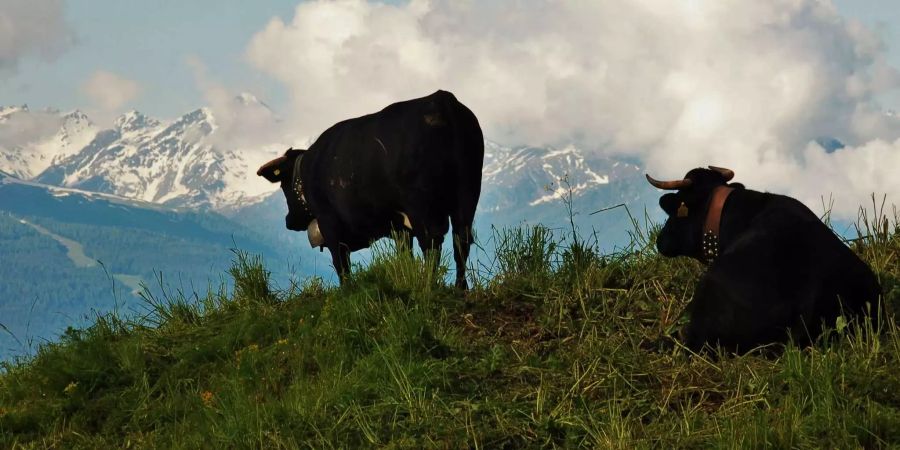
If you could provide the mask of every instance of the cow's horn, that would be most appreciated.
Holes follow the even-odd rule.
[[[282,164],[288,158],[285,156],[281,156],[266,163],[259,168],[256,174],[259,176],[262,176],[263,172],[270,167]]]
[[[670,190],[675,190],[685,188],[692,184],[692,180],[686,178],[681,180],[667,181],[660,181],[653,178],[648,174],[644,174],[650,184],[659,189]]]
[[[722,175],[726,182],[730,181],[734,177],[735,173],[732,170],[725,168],[713,166],[708,166],[709,169],[717,172]]]

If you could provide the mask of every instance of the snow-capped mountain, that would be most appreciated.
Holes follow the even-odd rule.
[[[127,113],[116,120],[114,128],[100,132],[94,140],[79,153],[55,165],[38,176],[37,182],[103,192],[174,206],[219,208],[248,194],[235,185],[228,189],[228,181],[244,178],[247,174],[248,163],[236,151],[220,151],[211,144],[209,139],[217,129],[215,119],[209,109],[203,108],[191,112],[170,123],[164,123],[135,111]]]
[[[21,178],[47,184],[100,192],[176,207],[186,207],[226,211],[249,202],[257,201],[273,190],[269,184],[255,176],[252,169],[270,155],[257,149],[235,148],[219,135],[219,123],[209,108],[200,108],[171,121],[162,121],[133,110],[116,119],[112,129],[99,130],[80,110],[65,115],[51,110],[32,113],[25,107],[0,108],[0,169]],[[233,99],[236,108],[253,108],[255,112],[270,110],[250,94],[243,94]],[[33,139],[24,135],[47,135],[54,126],[56,131],[48,137]],[[28,131],[31,123],[43,129]]]
[[[9,107],[0,107],[0,169],[10,174],[23,178],[33,178],[48,168],[79,152],[93,140],[99,130],[82,111],[77,110],[64,114],[56,110],[47,109],[38,111],[31,111],[27,105]]]
[[[527,224],[541,224],[557,231],[563,236],[569,235],[573,222],[581,239],[586,239],[607,251],[624,246],[632,240],[632,218],[643,221],[645,208],[651,220],[661,220],[661,211],[651,206],[656,204],[659,193],[645,181],[642,168],[636,164],[601,155],[572,146],[558,147],[504,147],[488,141],[485,148],[482,190],[475,224],[482,243],[489,242],[493,233],[492,229]],[[601,209],[608,210],[594,215],[590,214]],[[623,204],[628,207],[606,209]]]
[[[608,189],[608,185],[615,180],[631,179],[640,175],[638,166],[595,155],[571,145],[562,148],[544,147],[522,147],[510,148],[486,140],[481,200],[482,208],[492,212],[511,208],[530,207],[560,203],[569,193],[575,200],[597,189]]]
[[[273,223],[283,221],[284,201],[279,190],[254,174],[257,166],[284,148],[280,146],[269,149],[268,154],[257,149],[225,148],[253,129],[277,120],[265,104],[247,93],[231,99],[235,108],[253,108],[253,116],[223,115],[217,118],[209,108],[200,108],[171,121],[161,121],[133,110],[119,117],[111,129],[97,130],[82,113],[58,114],[60,128],[41,145],[22,146],[11,152],[0,136],[0,170],[40,183],[105,193],[168,206],[215,210],[248,222],[271,216]],[[639,166],[598,155],[570,145],[563,147],[507,147],[486,139],[482,191],[478,213],[496,224],[512,224],[524,219],[549,223],[565,215],[564,201],[570,195],[576,211],[588,212],[618,203],[642,201],[654,192],[642,180]],[[16,107],[0,109],[0,120],[28,110]],[[28,161],[31,165],[13,164],[9,154]],[[254,123],[234,123],[242,118],[251,117]],[[48,148],[53,141],[62,148],[52,150]],[[77,151],[72,148],[87,140]],[[43,166],[34,161],[45,161]]]

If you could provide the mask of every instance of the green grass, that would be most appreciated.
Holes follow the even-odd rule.
[[[590,242],[537,227],[496,231],[492,263],[473,268],[473,289],[465,295],[443,284],[446,262],[426,264],[405,250],[380,245],[368,267],[358,267],[351,281],[343,287],[327,286],[315,277],[284,288],[273,286],[260,259],[238,252],[231,270],[234,292],[211,292],[203,296],[170,291],[161,298],[145,295],[146,314],[129,320],[104,315],[86,330],[69,330],[58,343],[45,344],[33,358],[6,364],[0,378],[0,448],[541,448],[564,447],[619,448],[875,448],[900,446],[900,334],[892,319],[880,332],[856,322],[812,348],[789,347],[775,355],[692,355],[676,342],[683,311],[702,268],[695,261],[657,257],[650,236],[637,230],[632,248],[615,255],[600,255]],[[900,301],[900,240],[896,220],[889,226],[878,216],[864,218],[862,237],[852,245],[875,268],[885,288],[887,310],[894,311]]]

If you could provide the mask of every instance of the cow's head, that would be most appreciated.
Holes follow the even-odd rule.
[[[658,189],[677,190],[677,192],[664,194],[659,201],[660,206],[669,216],[657,238],[657,248],[660,254],[670,257],[687,256],[703,260],[702,251],[702,235],[712,191],[715,187],[725,185],[734,177],[734,171],[709,165],[709,169],[699,168],[690,170],[683,179],[672,181],[658,181],[646,174],[647,180]],[[742,188],[741,184],[731,184],[732,187]]]
[[[300,177],[299,169],[302,156],[306,151],[290,148],[281,156],[266,163],[258,169],[257,175],[261,176],[273,183],[281,183],[281,187],[287,201],[288,211],[285,220],[287,229],[295,231],[306,231],[315,218],[309,208],[305,198],[303,183]]]

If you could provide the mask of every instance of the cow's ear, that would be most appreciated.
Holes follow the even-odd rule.
[[[293,156],[299,156],[307,151],[304,149],[297,149],[289,148],[285,153],[284,157],[285,156],[289,158]]]
[[[284,167],[287,160],[287,156],[281,156],[265,164],[258,169],[257,175],[263,177],[272,183],[276,183],[281,181],[284,173]]]
[[[659,204],[666,214],[670,216],[674,216],[677,214],[679,206],[683,203],[676,193],[669,193],[662,196],[659,201]]]

